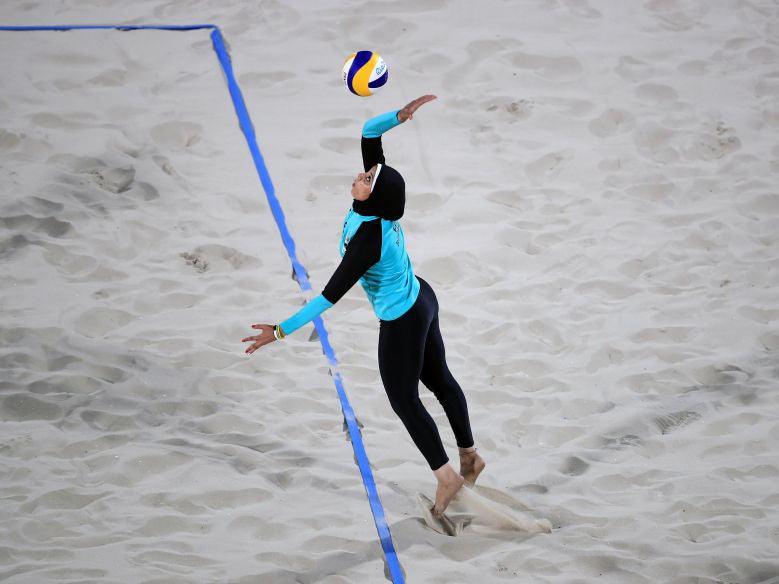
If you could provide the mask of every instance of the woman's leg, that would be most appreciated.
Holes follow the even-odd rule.
[[[428,324],[415,303],[411,310],[395,321],[385,321],[381,323],[378,352],[379,372],[392,409],[402,421],[413,441],[424,457],[433,471],[443,466],[448,460],[437,428],[432,418],[420,401],[418,390],[419,378],[424,356],[425,339]]]
[[[423,383],[436,397],[442,406],[454,433],[458,447],[466,449],[474,446],[465,395],[448,368],[445,358],[445,349],[439,326],[437,315],[433,320],[428,334],[424,351],[424,359],[420,379]]]
[[[434,473],[438,482],[433,513],[441,514],[466,480],[456,473],[449,463],[435,423],[419,399],[418,387],[424,356],[425,346],[434,306],[429,294],[421,290],[419,299],[409,311],[398,319],[391,321],[382,321],[379,336],[379,366],[380,374],[392,408],[400,418],[414,442],[427,461]]]
[[[445,348],[439,326],[437,300],[435,306],[435,315],[429,328],[424,351],[424,359],[420,379],[436,397],[442,406],[454,433],[459,450],[460,466],[460,473],[470,485],[474,483],[486,464],[476,451],[472,434],[465,395],[448,368],[445,357]],[[431,296],[435,298],[431,288]],[[425,282],[423,286],[430,286]]]

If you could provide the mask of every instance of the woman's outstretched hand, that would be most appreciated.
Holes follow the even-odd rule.
[[[402,123],[408,120],[413,119],[413,115],[417,109],[426,103],[437,98],[435,95],[424,95],[412,101],[406,105],[398,112],[397,117],[398,121]]]
[[[244,342],[251,342],[254,343],[245,350],[246,354],[251,354],[263,346],[276,340],[273,330],[273,325],[267,324],[255,324],[250,327],[260,331],[259,335],[247,337],[241,340]]]

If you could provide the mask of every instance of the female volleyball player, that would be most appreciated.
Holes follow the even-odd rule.
[[[440,515],[464,483],[473,484],[486,465],[474,447],[465,395],[447,367],[443,342],[439,326],[437,298],[429,284],[415,275],[404,242],[404,234],[399,222],[405,207],[405,183],[399,172],[385,163],[381,139],[382,134],[412,118],[416,110],[437,96],[425,95],[414,100],[401,109],[368,120],[363,127],[361,142],[364,172],[359,173],[352,184],[351,194],[354,201],[345,219],[340,245],[341,262],[322,292],[291,317],[277,325],[263,324],[252,325],[260,334],[242,339],[252,343],[246,350],[248,354],[295,331],[335,304],[359,280],[380,321],[378,360],[380,375],[391,405],[432,470],[438,482],[433,513]],[[459,475],[450,465],[435,423],[420,401],[418,390],[419,380],[432,391],[443,407],[459,447],[460,470]]]

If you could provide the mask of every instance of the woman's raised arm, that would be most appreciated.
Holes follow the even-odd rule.
[[[361,146],[364,168],[365,172],[377,164],[386,164],[382,146],[381,135],[391,129],[408,120],[413,119],[413,115],[419,107],[430,101],[436,99],[436,95],[425,95],[411,101],[399,110],[394,110],[370,119],[363,125]]]

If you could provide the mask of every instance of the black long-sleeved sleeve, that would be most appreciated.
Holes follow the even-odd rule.
[[[385,159],[383,151],[381,137],[372,137],[368,138],[363,136],[361,140],[361,146],[364,168],[365,172],[377,164],[385,164]]]
[[[346,250],[341,262],[322,291],[322,296],[334,305],[360,278],[371,266],[378,262],[381,257],[382,237],[381,221],[376,219],[362,223],[346,246]]]

